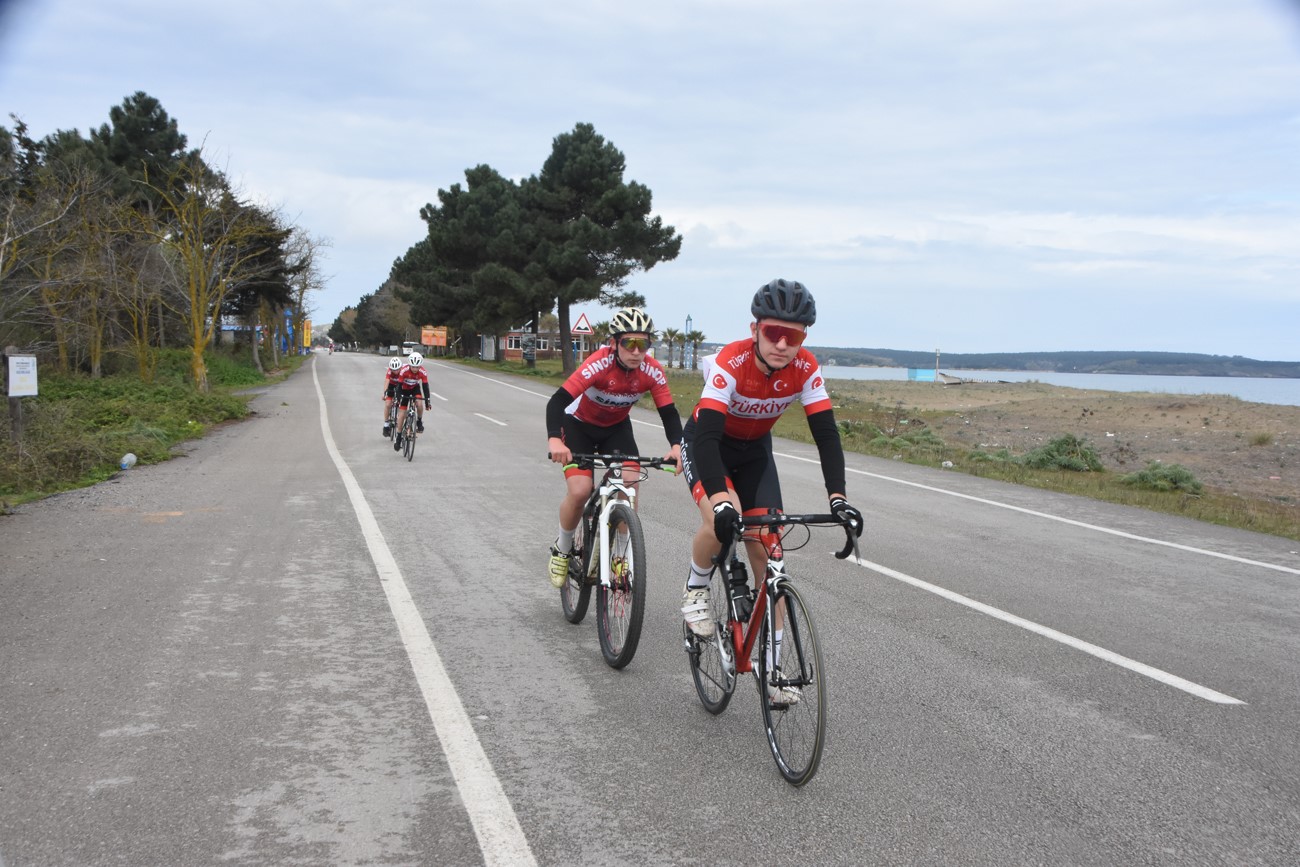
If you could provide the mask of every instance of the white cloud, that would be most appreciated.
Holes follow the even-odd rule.
[[[334,242],[329,267],[337,276],[317,307],[325,319],[381,284],[392,261],[421,236],[418,208],[481,162],[517,179],[540,170],[553,137],[586,120],[627,154],[629,175],[654,190],[656,211],[686,235],[680,258],[636,277],[666,321],[693,311],[698,326],[729,333],[756,285],[781,273],[810,283],[829,319],[817,326],[823,341],[916,348],[942,338],[956,349],[1160,347],[1145,320],[1160,319],[1186,350],[1295,358],[1294,338],[1275,326],[1300,320],[1299,256],[1292,243],[1300,223],[1300,14],[1280,0],[1064,0],[924,0],[914,3],[746,0],[675,0],[650,5],[598,0],[447,2],[282,2],[273,16],[249,0],[200,5],[131,0],[106,6],[75,0],[29,0],[10,7],[0,45],[0,100],[39,133],[98,125],[126,95],[142,89],[159,98],[195,144],[202,140],[245,188]],[[1211,304],[1231,294],[1239,307],[1226,316]]]

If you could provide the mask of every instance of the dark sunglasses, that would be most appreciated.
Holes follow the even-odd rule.
[[[777,344],[784,338],[789,347],[799,347],[807,336],[805,331],[790,327],[770,324],[759,325],[760,332],[772,343]]]
[[[653,342],[648,338],[637,338],[625,337],[618,340],[621,347],[630,351],[647,351]]]

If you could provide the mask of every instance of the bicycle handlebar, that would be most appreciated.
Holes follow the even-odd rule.
[[[641,464],[671,472],[676,468],[676,461],[662,457],[651,457],[616,454],[585,454],[573,453],[571,459],[574,463],[585,469],[594,468],[597,464],[608,467],[620,464],[633,463]],[[548,452],[547,456],[548,460],[552,459],[552,455]]]
[[[805,514],[801,515],[772,514],[768,515],[755,515],[742,517],[739,521],[742,528],[799,524],[808,525],[841,526],[846,534],[846,545],[834,555],[838,559],[847,559],[850,554],[859,557],[858,542],[859,531],[852,521],[846,521],[833,514]],[[735,537],[739,538],[741,534],[737,533]]]

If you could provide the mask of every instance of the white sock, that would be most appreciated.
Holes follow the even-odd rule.
[[[775,631],[774,638],[767,650],[767,663],[769,671],[775,670],[779,665],[780,652],[783,633],[783,629],[779,629]]]
[[[561,525],[555,545],[558,551],[562,554],[572,553],[573,545],[573,539],[577,528],[566,531]]]
[[[687,585],[689,589],[701,589],[709,586],[709,576],[711,570],[698,567],[692,559],[690,566],[690,571],[688,577]]]

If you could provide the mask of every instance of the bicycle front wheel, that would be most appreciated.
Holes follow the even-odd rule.
[[[782,776],[794,786],[803,786],[817,771],[825,744],[827,720],[827,702],[822,659],[812,619],[799,592],[790,581],[782,580],[778,584],[771,600],[773,609],[783,620],[775,661],[771,655],[770,618],[765,618],[759,642],[760,651],[756,669],[760,703],[769,746]]]
[[[698,636],[683,623],[683,639],[694,684],[701,703],[712,715],[720,714],[728,705],[734,692],[736,680],[736,666],[730,632],[727,588],[720,569],[715,569],[710,580],[710,616],[714,626],[713,635],[706,637]]]
[[[408,462],[412,460],[414,455],[416,439],[416,433],[415,426],[410,420],[410,412],[408,416],[404,431],[403,440],[403,452]]]
[[[646,562],[644,536],[638,514],[626,503],[617,503],[611,510],[609,522],[610,548],[607,561],[610,566],[610,585],[597,584],[597,629],[603,657],[610,667],[620,670],[632,660],[638,646],[644,612],[646,588]]]
[[[580,623],[584,619],[590,601],[591,587],[587,580],[587,575],[594,549],[593,543],[588,538],[590,528],[585,514],[575,532],[573,543],[574,555],[570,557],[570,566],[567,579],[560,589],[561,602],[563,613],[567,621],[574,624]]]

